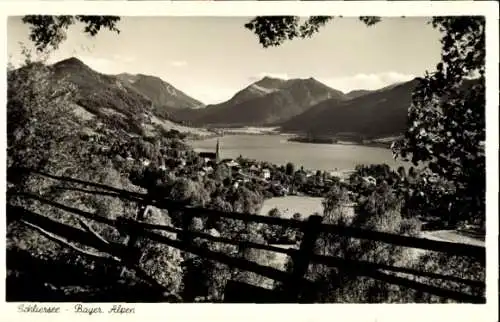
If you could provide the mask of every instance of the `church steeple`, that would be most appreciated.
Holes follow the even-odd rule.
[[[219,138],[217,138],[216,151],[215,150],[216,156],[216,163],[218,163],[220,158],[219,145]]]

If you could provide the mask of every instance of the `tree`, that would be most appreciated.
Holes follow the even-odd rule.
[[[57,16],[43,15],[27,15],[22,18],[23,23],[30,25],[30,32],[29,36],[30,40],[34,42],[37,51],[43,52],[49,49],[57,49],[61,42],[66,39],[66,32],[68,28],[78,22],[84,24],[83,32],[93,36],[97,35],[98,32],[105,28],[118,33],[120,32],[117,27],[117,23],[121,18],[114,16],[95,16],[79,15],[75,16],[61,15]]]
[[[310,37],[320,30],[320,28],[333,19],[331,16],[311,16],[302,23],[300,17],[288,16],[266,16],[264,17],[257,17],[253,19],[245,25],[246,28],[254,32],[258,37],[260,42],[264,48],[280,45],[287,40],[291,40],[297,38],[305,38]],[[359,19],[369,26],[374,24],[380,21],[380,18],[376,17],[360,17]]]
[[[225,164],[221,163],[216,166],[216,169],[214,173],[214,176],[217,182],[224,182],[225,179],[231,179],[232,177],[232,173],[230,168]]]
[[[295,167],[293,163],[289,162],[286,165],[285,173],[289,176],[293,176],[293,175],[295,172]]]
[[[394,146],[395,154],[415,164],[427,163],[428,175],[437,175],[447,183],[452,183],[452,187],[443,196],[442,201],[448,205],[449,224],[453,226],[461,221],[471,221],[484,224],[485,216],[485,80],[485,22],[483,17],[459,17],[447,18],[439,17],[432,20],[433,26],[442,32],[442,61],[437,65],[436,72],[426,74],[413,94],[413,103],[409,111],[409,127],[403,139]],[[466,78],[479,76],[473,84],[466,84]]]
[[[485,153],[484,149],[485,131],[485,23],[484,17],[435,17],[429,22],[442,33],[441,43],[442,47],[441,60],[436,67],[436,71],[418,79],[419,83],[413,94],[411,106],[408,115],[408,127],[403,139],[392,147],[395,156],[405,160],[410,160],[415,165],[424,165],[428,175],[436,175],[453,184],[453,188],[447,191],[439,202],[447,212],[450,224],[454,225],[460,221],[474,221],[484,224],[485,216]],[[256,17],[244,26],[255,33],[263,47],[278,46],[288,40],[311,36],[334,17],[310,17],[303,22],[297,17]],[[380,21],[378,17],[360,17],[361,21],[370,26]],[[473,84],[464,84],[467,78],[477,77]]]
[[[76,131],[69,123],[71,116],[68,106],[68,99],[73,92],[72,86],[62,81],[55,81],[51,78],[52,70],[42,64],[31,62],[22,68],[8,72],[7,105],[7,142],[8,166],[38,168],[43,168],[56,159],[60,161],[65,157],[62,145],[68,142]]]
[[[279,209],[275,207],[270,210],[269,209],[268,216],[270,217],[279,218],[281,217],[281,213]]]

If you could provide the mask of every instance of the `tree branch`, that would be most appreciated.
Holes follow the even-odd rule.
[[[104,254],[95,253],[83,250],[74,245],[60,237],[57,236],[49,232],[38,226],[28,222],[22,219],[21,222],[28,226],[35,229],[40,233],[51,240],[68,247],[83,255],[91,257],[98,260],[110,260],[119,263],[122,261],[120,259],[110,255]]]
[[[87,231],[96,237],[96,239],[100,240],[102,242],[107,245],[109,245],[109,243],[106,239],[101,236],[86,222],[82,219],[78,218],[77,219],[79,222],[85,229]]]

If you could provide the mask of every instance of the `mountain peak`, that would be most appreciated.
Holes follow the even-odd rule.
[[[117,75],[122,81],[126,81],[136,90],[151,100],[155,106],[167,108],[198,108],[205,105],[199,101],[198,101],[179,90],[169,83],[157,76],[139,73],[134,75],[125,73]]]
[[[264,76],[262,79],[252,84],[265,88],[270,89],[277,89],[284,85],[287,81],[287,80],[272,77],[268,76]]]
[[[268,76],[264,76],[261,80],[262,81],[278,80],[283,80],[283,79],[275,77]]]
[[[311,86],[315,87],[328,88],[332,89],[330,87],[319,81],[313,77],[308,77],[310,78],[297,78],[291,79],[287,81],[287,87],[296,86],[307,86],[311,87]]]
[[[79,59],[75,57],[72,57],[65,59],[58,62],[53,65],[73,65],[78,66],[78,65],[82,66],[86,66],[86,64],[82,61]]]

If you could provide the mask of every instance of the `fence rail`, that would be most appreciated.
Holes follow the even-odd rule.
[[[387,233],[321,223],[322,217],[313,215],[305,221],[231,212],[226,212],[190,206],[184,203],[166,199],[154,195],[127,191],[99,184],[37,172],[31,172],[36,174],[67,183],[82,185],[99,189],[92,190],[62,185],[55,188],[114,197],[138,203],[139,209],[135,219],[127,219],[123,217],[112,219],[90,213],[49,200],[37,195],[9,190],[8,195],[22,197],[40,202],[76,215],[76,216],[111,226],[127,237],[127,244],[114,243],[104,240],[86,224],[84,230],[61,223],[44,216],[13,205],[7,205],[7,220],[17,220],[71,248],[70,240],[91,247],[102,253],[97,259],[116,262],[136,271],[138,275],[159,290],[161,286],[140,269],[138,263],[141,255],[136,246],[137,237],[141,237],[156,242],[240,269],[253,272],[277,281],[283,282],[284,290],[280,295],[283,302],[297,302],[301,289],[315,287],[314,281],[306,279],[307,268],[312,264],[321,264],[333,267],[347,268],[351,274],[368,277],[391,284],[401,285],[409,288],[462,302],[485,303],[484,297],[432,286],[400,275],[404,274],[450,281],[474,287],[485,287],[484,281],[469,280],[449,275],[422,271],[415,269],[352,259],[314,254],[313,249],[319,235],[325,233],[338,236],[382,242],[398,246],[442,252],[450,255],[467,256],[475,259],[484,266],[486,253],[484,247],[403,236]],[[237,220],[247,223],[257,223],[299,229],[304,233],[299,249],[285,249],[275,246],[211,235],[189,229],[191,221],[196,217],[222,218]],[[293,271],[289,273],[244,259],[213,251],[196,245],[192,242],[195,237],[208,241],[264,250],[289,255],[293,261]],[[153,206],[170,211],[181,211],[183,220],[181,228],[171,226],[151,224],[143,222],[148,206]],[[163,236],[154,231],[167,231],[176,235],[176,239]],[[88,256],[96,256],[87,252]]]

